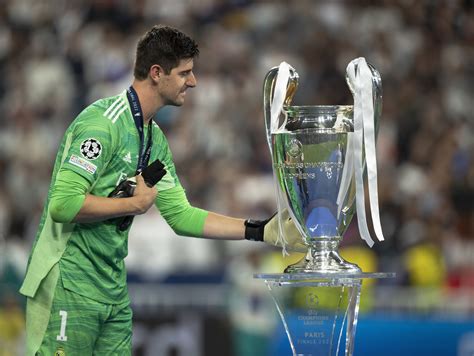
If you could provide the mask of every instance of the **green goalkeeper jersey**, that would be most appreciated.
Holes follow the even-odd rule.
[[[120,95],[99,100],[88,107],[76,118],[65,133],[56,159],[50,188],[37,235],[32,251],[25,280],[20,293],[33,298],[39,285],[54,265],[59,262],[61,282],[65,288],[100,302],[112,304],[122,303],[128,300],[124,259],[127,254],[128,231],[119,232],[115,220],[111,220],[91,223],[59,223],[52,220],[50,210],[51,198],[57,188],[57,178],[64,172],[75,172],[76,176],[87,183],[87,194],[106,197],[122,179],[135,176],[139,155],[140,139],[125,91]],[[165,165],[167,173],[157,185],[158,193],[156,204],[172,227],[183,235],[200,236],[207,212],[190,206],[178,179],[170,150],[166,138],[157,124],[152,122],[152,143],[150,163],[158,159]],[[148,135],[144,132],[145,142]]]

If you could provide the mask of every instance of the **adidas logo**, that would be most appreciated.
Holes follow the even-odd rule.
[[[131,160],[131,154],[129,151],[123,158],[124,161],[128,163],[132,163]]]

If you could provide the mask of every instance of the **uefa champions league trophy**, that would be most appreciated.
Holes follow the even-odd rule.
[[[351,355],[353,351],[362,279],[390,277],[394,274],[380,273],[364,273],[357,265],[344,260],[338,253],[338,247],[356,211],[360,236],[370,247],[374,244],[367,227],[364,196],[364,172],[367,172],[370,208],[374,230],[378,239],[383,240],[379,215],[377,185],[377,171],[375,153],[375,139],[379,124],[382,96],[381,78],[376,69],[362,58],[357,58],[349,64],[346,71],[346,81],[354,97],[354,105],[314,106],[291,106],[292,99],[297,89],[299,77],[294,68],[284,62],[269,71],[264,81],[264,111],[267,137],[272,158],[279,214],[286,208],[308,249],[305,257],[299,262],[286,268],[284,274],[256,274],[256,278],[264,279],[271,292],[289,339],[293,355]],[[295,293],[300,295],[299,302],[291,306],[284,305]],[[280,228],[280,242],[284,247],[287,239]],[[335,298],[323,298],[329,293]]]

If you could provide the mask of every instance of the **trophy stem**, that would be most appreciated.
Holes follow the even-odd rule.
[[[309,242],[309,248],[306,256],[296,263],[287,267],[284,273],[306,273],[310,272],[325,273],[339,273],[343,272],[350,273],[356,273],[361,272],[361,269],[355,264],[350,263],[344,260],[338,253],[338,247],[342,238],[339,235],[338,237],[315,239],[311,239]]]

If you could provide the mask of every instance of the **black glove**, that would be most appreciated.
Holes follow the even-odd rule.
[[[134,180],[128,179],[124,179],[126,180],[122,180],[108,196],[109,197],[118,198],[122,198],[129,197],[133,196],[134,190],[136,186],[136,184]]]
[[[146,184],[151,187],[161,180],[166,173],[164,166],[161,161],[157,160],[151,164],[143,170],[142,175]],[[134,178],[131,178],[121,181],[115,188],[108,196],[109,197],[121,198],[134,196],[133,195],[136,184]]]
[[[162,162],[158,160],[156,160],[143,170],[141,174],[147,186],[152,187],[161,180],[166,173],[166,171]],[[136,185],[134,178],[129,178],[131,179],[126,179],[120,182],[115,188],[107,197],[122,198],[134,196],[133,195]],[[119,231],[124,231],[128,229],[133,220],[133,216],[126,216],[118,220],[117,226]]]
[[[249,219],[245,220],[245,238],[246,240],[257,241],[264,241],[264,237],[265,225],[278,213],[274,213],[271,217],[265,220],[257,220]]]

